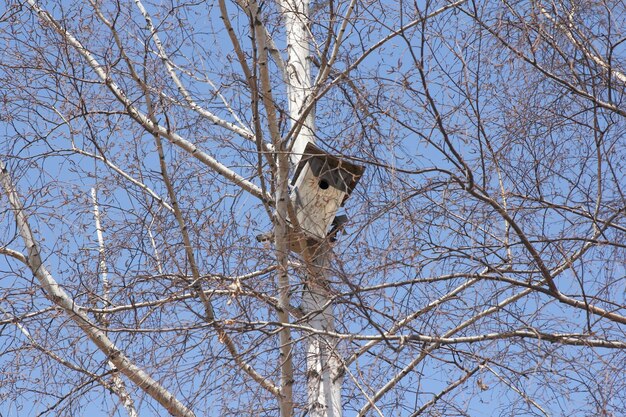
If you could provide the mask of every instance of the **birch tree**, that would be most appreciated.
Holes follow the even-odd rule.
[[[618,416],[626,414],[624,371],[626,364],[626,216],[625,177],[626,7],[620,1],[391,1],[227,0],[207,1],[9,0],[0,7],[0,208],[0,415],[243,416]],[[310,143],[345,164],[364,166],[366,171],[337,214],[349,218],[328,228],[326,239],[311,240],[299,223],[293,183]]]

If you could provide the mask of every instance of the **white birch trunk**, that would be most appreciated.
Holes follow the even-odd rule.
[[[103,231],[101,224],[100,213],[97,197],[96,189],[92,187],[91,192],[96,232],[98,243],[99,261],[100,273],[103,291],[102,298],[105,304],[105,308],[109,306],[110,302],[110,295],[111,285],[108,276],[108,269],[106,259]],[[137,417],[139,416],[135,407],[134,402],[128,391],[124,382],[114,363],[108,359],[107,364],[113,372],[112,377],[113,385],[113,389],[118,396],[122,404],[126,410],[129,417]],[[98,321],[101,326],[106,329],[109,325],[108,316],[103,313]]]
[[[315,141],[314,134],[314,112],[312,111],[301,121],[301,115],[308,104],[309,96],[311,92],[311,72],[309,56],[310,52],[309,9],[310,0],[282,0],[281,5],[284,15],[287,38],[287,48],[288,54],[287,67],[289,109],[292,125],[302,123],[300,132],[294,141],[290,158],[292,165],[297,165],[307,144]]]
[[[297,165],[307,144],[315,141],[314,132],[314,112],[310,112],[306,117],[302,118],[302,113],[309,103],[311,91],[310,45],[309,14],[309,0],[283,0],[281,4],[286,27],[288,54],[287,66],[289,108],[292,125],[302,124],[292,146],[290,158],[292,165]],[[307,339],[307,381],[309,417],[342,417],[341,401],[342,367],[335,346],[336,340],[328,336],[313,335]],[[303,310],[310,318],[307,324],[316,330],[325,331],[334,331],[334,316],[332,306],[328,305],[327,281],[324,275],[326,260],[331,247],[325,245],[323,249],[316,252],[312,267],[306,280],[302,303]]]
[[[330,336],[319,334],[310,336],[307,340],[307,382],[309,413],[310,417],[342,417],[341,394],[341,389],[343,381],[343,367],[336,346],[337,340]],[[327,287],[328,283],[325,274],[328,254],[330,249],[329,245],[322,245],[320,253],[313,262],[315,264],[307,279],[302,301],[302,308],[305,314],[310,316],[306,323],[311,327],[322,332],[335,332],[333,307],[329,303]]]
[[[38,280],[48,299],[66,312],[69,317],[89,338],[117,369],[125,375],[145,392],[159,403],[173,416],[190,417],[195,417],[194,413],[180,402],[176,397],[144,371],[133,363],[108,337],[105,332],[99,329],[88,317],[81,306],[76,303],[55,280],[43,263],[37,242],[31,230],[26,212],[2,161],[0,161],[0,184],[7,196],[12,210],[16,219],[17,227],[28,253],[26,260],[28,266]]]

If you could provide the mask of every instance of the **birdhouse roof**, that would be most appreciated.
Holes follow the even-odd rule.
[[[364,166],[358,165],[330,154],[319,148],[312,143],[308,143],[303,153],[303,155],[297,167],[293,177],[292,184],[295,184],[299,176],[307,165],[309,164],[313,175],[317,177],[325,176],[329,173],[335,174],[332,176],[341,178],[343,184],[331,184],[337,188],[341,189],[347,194],[346,197],[351,193],[365,170]]]

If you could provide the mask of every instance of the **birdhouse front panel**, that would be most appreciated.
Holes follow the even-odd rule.
[[[291,182],[293,187],[290,198],[294,207],[296,219],[291,219],[291,223],[297,223],[308,239],[319,242],[328,236],[329,228],[335,217],[338,210],[344,203],[356,185],[363,173],[364,167],[355,164],[332,155],[309,143],[306,147],[302,157],[297,167]],[[302,246],[300,237],[296,237],[293,250],[300,252]]]
[[[312,169],[311,165],[307,165],[300,173],[292,193],[292,200],[298,223],[304,233],[319,240],[323,239],[327,236],[328,229],[334,218],[338,209],[341,205],[346,194],[342,189],[336,188],[336,181],[334,184],[332,175],[328,175],[328,171],[317,171],[323,175],[315,175],[316,170]]]

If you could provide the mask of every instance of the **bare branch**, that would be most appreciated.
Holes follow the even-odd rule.
[[[0,160],[0,182],[8,198],[16,219],[20,234],[28,252],[27,261],[28,266],[37,278],[50,301],[63,309],[78,326],[121,372],[164,407],[170,414],[178,416],[191,417],[195,414],[180,402],[165,388],[144,371],[138,367],[100,330],[91,322],[81,309],[61,287],[51,275],[43,264],[37,243],[29,225],[28,218],[17,192],[14,187],[4,163]]]

